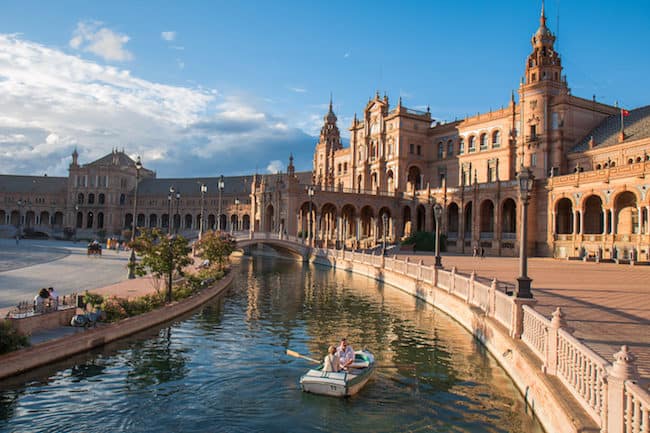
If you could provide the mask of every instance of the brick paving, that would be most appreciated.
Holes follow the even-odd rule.
[[[556,307],[561,307],[569,327],[574,328],[573,335],[606,360],[612,363],[613,355],[626,343],[636,357],[639,371],[643,379],[650,379],[650,266],[636,266],[559,260],[547,258],[532,258],[528,260],[529,275],[532,279],[533,293],[538,302],[535,308],[548,318]],[[518,258],[488,257],[482,259],[469,256],[443,255],[443,265],[447,270],[456,265],[458,271],[465,273],[476,272],[477,276],[495,278],[515,285],[519,270]],[[434,256],[428,253],[409,254],[413,261],[422,259],[425,264],[434,264]],[[407,254],[399,254],[402,260]]]

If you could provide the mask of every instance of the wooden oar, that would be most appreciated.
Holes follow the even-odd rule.
[[[286,351],[287,355],[294,356],[292,357],[300,358],[316,363],[320,364],[321,362],[315,359],[301,354],[295,351],[288,349]]]
[[[389,368],[400,369],[398,368],[407,369],[414,369],[416,368],[415,365],[402,364],[398,364],[390,365],[386,364],[388,365],[375,365],[375,368]]]

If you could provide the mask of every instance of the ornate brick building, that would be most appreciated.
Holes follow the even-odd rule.
[[[287,174],[226,178],[220,213],[217,178],[158,179],[152,171],[142,169],[138,178],[134,161],[118,150],[94,162],[80,166],[74,152],[69,177],[0,176],[0,219],[5,235],[13,233],[18,226],[56,233],[68,227],[90,237],[100,230],[113,235],[131,226],[135,185],[138,180],[137,226],[168,228],[172,214],[174,227],[194,235],[200,226],[201,202],[200,184],[209,185],[204,200],[207,228],[274,231],[309,236],[318,245],[373,246],[385,238],[392,242],[415,231],[433,231],[435,203],[443,205],[442,232],[446,234],[448,251],[466,252],[479,245],[492,255],[517,255],[520,245],[521,210],[516,177],[522,166],[531,170],[535,178],[528,221],[527,251],[532,254],[562,257],[592,255],[604,258],[650,259],[650,180],[650,106],[628,111],[572,94],[542,8],[539,25],[531,40],[531,54],[525,59],[523,80],[505,108],[444,124],[433,119],[431,113],[408,109],[400,100],[392,107],[387,96],[374,95],[350,125],[350,146],[344,149],[331,100],[314,154],[312,172],[296,173],[290,159]],[[180,200],[168,193],[171,186],[182,193]]]

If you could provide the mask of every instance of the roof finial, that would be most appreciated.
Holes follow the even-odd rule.
[[[546,25],[545,8],[545,4],[544,0],[542,0],[541,14],[540,19],[540,26],[545,27]]]
[[[330,91],[330,95],[329,108],[329,112],[333,112],[333,102],[332,91]]]

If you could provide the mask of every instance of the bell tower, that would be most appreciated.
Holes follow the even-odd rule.
[[[563,151],[561,142],[554,134],[552,125],[553,107],[562,98],[570,93],[565,78],[562,74],[562,65],[560,55],[555,51],[554,44],[557,37],[547,28],[544,4],[543,0],[538,28],[531,38],[532,52],[527,58],[525,68],[525,74],[519,87],[520,105],[519,109],[520,121],[517,148],[516,170],[522,165],[531,168],[536,178],[545,178],[552,169],[561,165]]]
[[[340,132],[337,126],[337,118],[333,110],[332,98],[330,94],[330,99],[328,112],[324,117],[324,123],[321,129],[319,139],[314,156],[313,167],[313,183],[323,186],[334,186],[334,157],[335,151],[342,149],[340,136]]]

